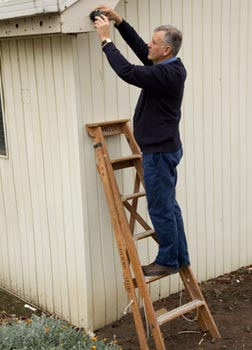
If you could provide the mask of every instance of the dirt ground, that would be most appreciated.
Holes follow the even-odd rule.
[[[201,289],[205,297],[222,337],[220,340],[215,340],[207,333],[202,333],[199,328],[197,321],[190,322],[182,317],[168,323],[161,328],[164,337],[167,350],[176,350],[203,349],[207,350],[236,349],[252,349],[252,265],[201,284]],[[117,340],[124,350],[139,350],[138,340],[136,334],[132,315],[128,314],[120,320],[95,332],[101,338],[105,338],[112,339],[116,335]],[[10,323],[17,317],[25,319],[31,316],[32,311],[24,307],[25,302],[9,295],[0,289],[0,324],[4,320]],[[162,300],[154,304],[156,310],[163,308],[172,309],[179,304],[180,293],[169,296],[166,300]],[[150,349],[154,350],[155,348],[152,338],[150,338],[149,343]],[[187,318],[192,319],[195,314],[188,314]]]
[[[215,340],[207,333],[202,333],[199,328],[197,321],[190,322],[181,317],[166,324],[161,327],[167,350],[184,350],[195,349],[216,350],[225,349],[229,350],[234,349],[252,349],[252,267],[249,266],[201,284],[201,289],[207,302],[222,337],[220,340]],[[118,321],[96,332],[98,336],[112,338],[115,334],[119,344],[121,344],[124,350],[139,350],[138,342],[131,314]],[[180,293],[170,295],[167,299],[154,304],[156,310],[163,308],[170,310],[179,305]],[[153,341],[150,337],[149,344],[151,350],[155,349]],[[187,319],[194,319],[194,314],[188,314]]]

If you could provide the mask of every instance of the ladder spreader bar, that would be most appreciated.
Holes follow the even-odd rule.
[[[170,321],[183,315],[187,313],[205,305],[205,302],[201,300],[194,300],[190,302],[172,310],[168,312],[157,317],[158,323],[160,326],[165,323]]]

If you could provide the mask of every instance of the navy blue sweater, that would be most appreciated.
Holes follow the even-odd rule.
[[[111,66],[117,74],[121,78],[128,83],[136,86],[142,89],[135,111],[133,122],[134,135],[143,153],[156,152],[173,152],[177,150],[181,147],[181,142],[179,132],[179,124],[181,117],[181,106],[184,88],[184,82],[186,78],[186,71],[180,59],[171,62],[166,64],[154,64],[147,58],[148,54],[148,46],[138,35],[134,29],[124,20],[117,28],[124,39],[145,66],[130,64],[115,46],[113,43],[108,43],[103,49]]]

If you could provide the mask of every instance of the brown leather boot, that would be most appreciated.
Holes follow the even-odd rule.
[[[160,265],[154,262],[148,265],[142,266],[142,270],[143,270],[145,276],[152,276],[169,275],[174,274],[178,272],[179,272],[179,268],[175,268],[166,266]]]

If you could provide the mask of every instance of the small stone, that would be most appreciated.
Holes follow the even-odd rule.
[[[222,349],[226,349],[227,347],[228,346],[224,345],[223,344]]]
[[[245,331],[249,333],[250,331],[251,333],[251,327],[250,326],[246,326],[245,329]]]
[[[216,343],[216,339],[214,338],[212,338],[211,341],[212,344],[215,344]]]

